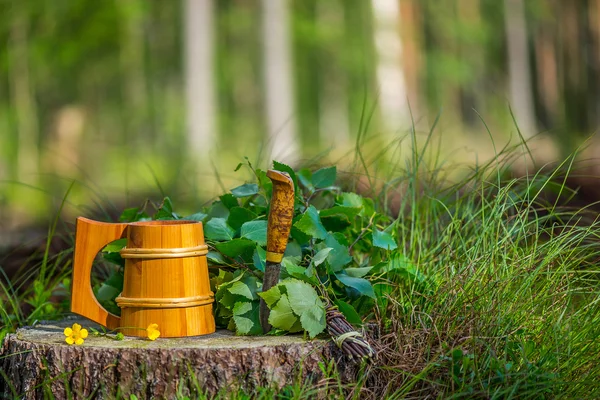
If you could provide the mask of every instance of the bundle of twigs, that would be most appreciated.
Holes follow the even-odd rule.
[[[328,332],[332,339],[341,350],[352,359],[371,359],[375,357],[376,353],[360,332],[356,331],[352,325],[347,320],[343,314],[339,311],[337,307],[328,302],[326,313],[326,323]]]

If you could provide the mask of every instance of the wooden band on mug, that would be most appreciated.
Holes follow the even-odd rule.
[[[201,296],[195,296],[179,298],[131,298],[119,296],[115,299],[117,304],[121,308],[131,307],[140,308],[176,308],[191,307],[212,304],[214,301],[214,294],[212,294]]]
[[[266,261],[273,263],[279,263],[282,261],[283,257],[283,253],[278,253],[266,251]]]
[[[179,258],[199,256],[206,255],[208,252],[208,247],[205,243],[194,247],[180,248],[123,248],[120,252],[121,258],[150,259]]]

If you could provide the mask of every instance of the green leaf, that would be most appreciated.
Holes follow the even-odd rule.
[[[222,204],[228,209],[239,206],[239,204],[236,198],[231,194],[227,193],[219,197],[221,201]]]
[[[214,297],[218,301],[217,315],[220,319],[218,323],[223,324],[233,315],[233,309],[238,302],[250,302],[258,299],[256,292],[259,284],[256,277],[248,275],[243,272],[240,273],[236,271],[237,276],[230,281],[219,285]]]
[[[272,181],[267,177],[266,172],[260,169],[256,169],[256,174],[258,181],[258,183],[260,186],[264,191],[267,197],[271,197],[272,193]]]
[[[296,193],[299,193],[298,186],[298,180],[296,175],[293,169],[287,165],[279,162],[277,161],[273,161],[273,166],[275,170],[282,172],[287,172],[293,180]]]
[[[368,274],[373,268],[374,267],[360,267],[358,268],[347,268],[344,270],[346,274],[352,277],[357,277],[359,278],[364,276]]]
[[[258,193],[259,189],[258,185],[254,183],[248,183],[241,185],[231,190],[231,193],[237,198],[249,197]]]
[[[319,214],[317,210],[314,206],[310,205],[298,222],[293,225],[302,232],[314,238],[321,239],[325,239],[327,236],[327,231],[320,221]]]
[[[315,192],[315,188],[311,182],[312,178],[312,174],[310,170],[308,169],[301,169],[298,173],[298,177],[300,181],[301,184],[311,193]]]
[[[342,215],[332,215],[334,216],[325,217],[321,218],[322,223],[326,230],[330,232],[343,232],[347,228],[351,226],[351,223],[347,217]]]
[[[105,246],[102,250],[102,252],[110,253],[113,252],[117,252],[117,253],[125,247],[126,247],[127,242],[127,238],[122,238],[124,239],[119,239],[112,242]]]
[[[313,338],[320,333],[326,328],[326,321],[325,312],[324,308],[319,307],[315,308],[312,308],[303,313],[300,317],[300,321],[303,329],[309,333],[310,338]]]
[[[305,270],[304,273],[304,275],[310,279],[315,278],[315,268],[314,264],[311,263]],[[301,279],[301,280],[306,281],[305,279]]]
[[[224,242],[216,243],[215,246],[218,251],[227,256],[234,258],[244,254],[247,252],[251,252],[256,246],[255,242],[245,238],[239,238]]]
[[[227,265],[227,262],[226,262],[221,254],[217,252],[213,251],[209,251],[207,254],[207,259],[213,264],[223,265]]]
[[[225,309],[231,312],[232,309],[235,303],[241,301],[247,301],[244,297],[237,295],[235,295],[229,292],[226,289],[221,292],[218,301],[223,307]],[[228,315],[231,313],[225,313],[222,315]]]
[[[362,321],[358,313],[352,305],[340,299],[334,301],[337,307],[351,324],[358,325],[362,325]]]
[[[259,220],[257,221],[250,221],[243,224],[241,228],[241,237],[252,240],[262,246],[265,246],[267,242],[267,221],[263,220]]]
[[[318,279],[314,276],[307,276],[306,273],[307,269],[301,266],[297,266],[291,265],[286,268],[286,272],[289,277],[292,277],[312,285],[318,285],[319,283]]]
[[[208,211],[208,214],[210,218],[220,218],[227,219],[229,215],[230,212],[228,208],[220,201],[214,201]]]
[[[241,335],[257,335],[263,332],[260,325],[259,316],[259,306],[258,302],[237,302],[233,308],[233,317],[236,327],[236,334]]]
[[[335,206],[331,208],[321,210],[319,214],[323,224],[329,231],[340,231],[351,225],[355,217],[361,212],[362,208],[341,206]]]
[[[312,262],[315,266],[317,266],[323,263],[327,258],[329,254],[333,249],[334,248],[328,247],[325,248],[321,250],[313,257]]]
[[[313,309],[316,307],[320,307],[324,309],[324,306],[313,286],[305,282],[295,279],[289,279],[280,283],[280,285],[284,286],[292,308],[297,315],[302,315],[306,310]]]
[[[294,313],[291,307],[289,299],[286,295],[281,295],[280,299],[276,304],[270,311],[268,320],[271,325],[276,328],[291,332],[294,325],[297,322],[298,318]]]
[[[392,235],[387,232],[383,231],[379,231],[376,227],[373,231],[373,246],[381,248],[388,250],[393,250],[398,247],[396,242],[393,238]]]
[[[126,208],[122,213],[119,218],[119,222],[133,222],[147,220],[151,219],[149,215],[144,211],[137,208]]]
[[[330,208],[321,210],[320,213],[321,218],[336,215],[342,215],[350,219],[354,218],[356,216],[360,213],[361,209],[360,207],[335,206],[334,206]]]
[[[254,293],[247,282],[241,281],[236,281],[226,289],[232,294],[237,295],[244,297],[249,300],[256,298],[256,293]]]
[[[337,272],[342,270],[344,266],[352,261],[352,257],[350,256],[348,247],[340,244],[334,235],[328,235],[325,240],[325,245],[332,248],[332,249],[328,256],[328,262],[333,272]]]
[[[107,253],[103,253],[103,256],[104,260],[119,266],[124,267],[125,263],[125,261],[121,256],[119,252],[111,252]]]
[[[235,324],[235,320],[232,318],[230,318],[228,322],[227,328],[225,329],[232,331],[236,331],[237,329]],[[232,314],[231,315],[232,317]]]
[[[284,253],[284,257],[301,257],[302,255],[302,249],[298,242],[294,240],[289,240],[288,244]]]
[[[258,270],[259,270],[263,272],[265,271],[266,257],[266,250],[259,246],[257,246],[255,250],[253,255],[253,259],[254,267]]]
[[[355,193],[349,192],[345,192],[341,194],[341,204],[344,206],[351,208],[363,208],[363,197]]]
[[[363,209],[361,213],[361,215],[366,216],[372,216],[375,212],[375,208],[373,200],[370,198],[363,198]]]
[[[135,207],[131,208],[128,208],[124,209],[119,218],[120,223],[121,222],[130,222],[135,217],[139,210],[139,208]]]
[[[122,270],[118,269],[117,270],[113,270],[112,272],[104,283],[106,285],[110,286],[119,290],[120,292],[123,288],[124,276]]]
[[[185,220],[196,221],[204,222],[204,221],[208,216],[207,214],[200,212],[193,214],[188,216],[184,218]]]
[[[213,276],[210,280],[211,288],[212,291],[216,292],[220,285],[221,285],[232,280],[234,275],[230,272],[226,271],[222,269],[219,269],[218,275]],[[215,297],[216,299],[216,294]]]
[[[349,276],[343,273],[335,273],[336,278],[345,285],[357,291],[360,295],[364,295],[375,299],[373,288],[369,281],[363,278],[357,278]]]
[[[329,187],[335,184],[336,176],[336,166],[331,167],[323,168],[316,171],[312,174],[312,183],[316,189]]]
[[[154,219],[159,220],[168,220],[177,219],[180,217],[173,212],[173,206],[170,198],[165,196],[162,203],[157,211],[154,216]]]
[[[114,300],[122,290],[122,286],[120,289],[110,285],[105,284],[107,283],[103,283],[95,294],[96,299],[100,302],[106,302],[104,301]]]
[[[260,324],[256,324],[254,320],[246,316],[240,316],[234,315],[233,317],[236,327],[236,334],[241,336],[250,335],[257,335],[262,332],[262,327],[261,329]]]
[[[244,223],[250,221],[254,220],[257,216],[255,213],[248,209],[237,206],[230,209],[230,213],[227,219],[227,224],[237,231],[239,230]]]
[[[290,233],[290,235],[294,241],[300,245],[307,244],[311,239],[311,237],[303,232],[299,229],[296,226],[292,225]],[[299,222],[300,220],[304,215],[302,214],[303,215],[298,215],[294,222],[293,223]]]
[[[278,286],[277,285],[272,287],[268,290],[263,292],[258,293],[258,297],[259,296],[264,299],[265,302],[270,309],[274,306],[273,305],[279,301],[282,295]]]
[[[229,287],[232,283],[240,280],[245,276],[244,271],[240,270],[236,270],[231,276],[225,272],[223,270],[223,274],[222,275],[222,270],[219,271],[219,276],[223,276],[223,283],[216,289],[218,289],[216,294],[215,292],[215,298],[218,300],[220,293],[225,291],[227,287]],[[228,278],[230,279],[225,279]]]
[[[235,232],[231,227],[227,225],[225,218],[212,218],[205,226],[204,232],[207,239],[211,240],[220,241],[225,241],[233,239]]]
[[[282,265],[281,278],[285,279],[290,277],[295,278],[308,283],[312,285],[318,285],[319,283],[316,277],[308,277],[305,273],[308,269],[304,267],[297,264],[300,262],[300,257],[284,257],[281,264]]]
[[[234,306],[232,311],[234,315],[242,315],[246,313],[247,312],[252,310],[252,302],[236,302]]]

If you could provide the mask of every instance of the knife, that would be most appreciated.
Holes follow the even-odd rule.
[[[277,284],[279,280],[281,263],[287,244],[294,213],[294,184],[291,178],[287,173],[274,170],[269,170],[266,175],[273,182],[273,188],[268,219],[267,234],[267,242],[266,265],[264,274],[262,292],[266,291]],[[270,311],[265,302],[261,297],[260,301],[259,316],[263,333],[268,333],[271,329],[271,324],[268,322]]]

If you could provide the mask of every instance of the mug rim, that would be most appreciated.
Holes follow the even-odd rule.
[[[132,222],[128,225],[141,226],[146,226],[150,227],[154,226],[158,227],[165,226],[186,225],[197,224],[202,224],[202,221],[186,220],[153,220],[149,221],[142,221]]]

